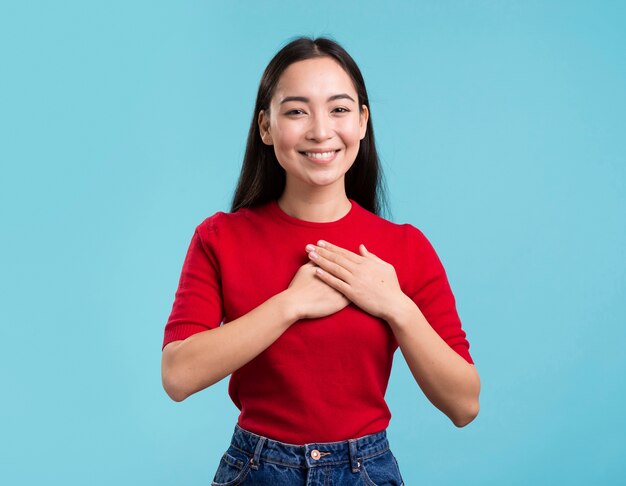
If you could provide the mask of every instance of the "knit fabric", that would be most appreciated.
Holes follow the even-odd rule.
[[[322,239],[358,254],[361,242],[371,252],[394,266],[402,291],[413,300],[429,323],[444,341],[469,363],[473,363],[445,270],[433,247],[421,231],[412,225],[392,223],[368,211],[351,199],[352,208],[343,218],[332,222],[309,222],[287,215],[274,200],[256,208],[243,208],[234,213],[217,212],[196,227],[185,258],[171,313],[165,327],[163,345],[224,325],[244,315],[287,287],[300,266],[310,261],[304,246]],[[238,424],[247,431],[292,444],[341,441],[381,431],[387,428],[391,415],[384,398],[391,370],[393,357],[398,344],[388,323],[365,312],[352,303],[340,311],[320,319],[304,319],[296,322],[265,350],[231,375],[228,389],[230,397],[239,410]]]

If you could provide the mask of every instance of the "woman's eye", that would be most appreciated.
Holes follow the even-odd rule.
[[[287,116],[304,114],[306,113],[302,110],[298,109],[294,109],[285,113]],[[340,113],[346,113],[350,112],[350,110],[343,107],[338,107],[333,110],[333,112]]]

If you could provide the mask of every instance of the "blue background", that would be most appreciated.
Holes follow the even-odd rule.
[[[196,224],[218,210],[227,210],[239,172],[258,83],[263,69],[278,49],[297,35],[329,35],[344,45],[361,67],[369,91],[375,131],[391,197],[392,221],[413,223],[430,238],[445,266],[482,380],[481,413],[467,428],[459,429],[429,403],[415,383],[399,351],[396,356],[387,396],[393,416],[388,433],[407,485],[617,484],[626,479],[624,452],[625,416],[626,210],[626,9],[620,1],[268,2],[111,1],[5,2],[0,5],[0,203],[2,236],[0,245],[2,425],[0,445],[0,480],[3,484],[126,485],[209,484],[236,422],[237,410],[227,396],[227,379],[177,404],[169,399],[160,385],[161,334],[172,304],[185,252]]]

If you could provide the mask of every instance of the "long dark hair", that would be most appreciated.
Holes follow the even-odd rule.
[[[273,146],[262,143],[258,122],[258,117],[261,110],[268,110],[276,86],[284,70],[293,63],[308,59],[327,56],[337,61],[351,78],[358,95],[359,111],[365,104],[370,112],[365,137],[361,140],[357,157],[345,176],[346,197],[356,201],[359,205],[377,215],[388,209],[382,171],[375,144],[372,119],[368,96],[362,75],[356,63],[343,47],[333,40],[323,37],[314,38],[299,37],[287,44],[272,58],[265,70],[260,81],[254,112],[248,135],[246,148],[242,168],[232,202],[231,213],[245,207],[254,207],[279,198],[284,190],[286,182],[286,175],[276,158]]]

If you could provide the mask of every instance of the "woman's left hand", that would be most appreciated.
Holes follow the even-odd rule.
[[[366,249],[362,243],[359,247],[360,255],[322,240],[319,240],[317,246],[310,244],[306,247],[310,260],[320,267],[317,271],[317,276],[326,283],[340,292],[353,303],[368,313],[381,319],[388,320],[394,310],[406,297],[400,287],[394,267]]]

